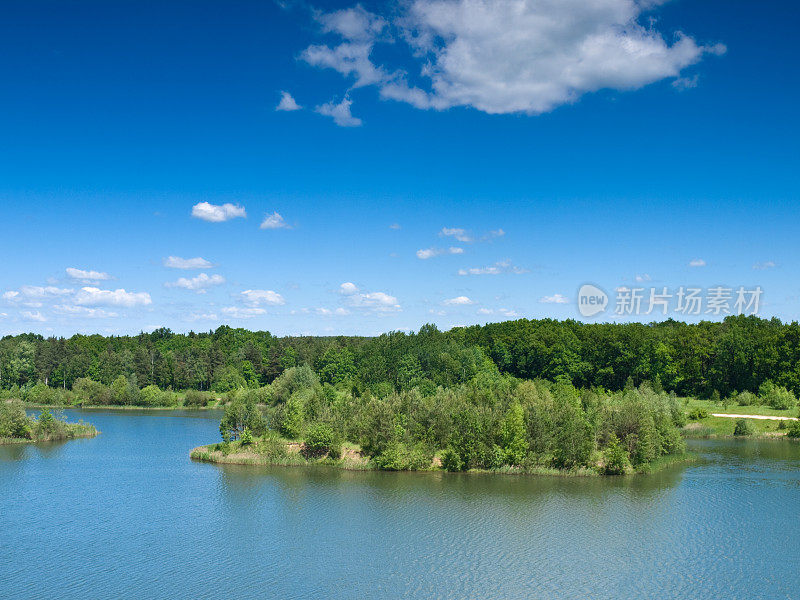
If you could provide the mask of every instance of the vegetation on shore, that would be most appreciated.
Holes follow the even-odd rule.
[[[449,388],[440,387],[427,396],[418,389],[374,395],[357,396],[345,386],[324,385],[309,366],[289,368],[267,388],[236,394],[227,406],[220,425],[223,444],[195,452],[195,457],[224,461],[249,459],[244,462],[285,463],[285,451],[294,443],[299,450],[290,461],[339,460],[342,447],[359,448],[359,461],[371,468],[387,470],[421,470],[440,468],[451,471],[484,470],[526,472],[557,472],[621,474],[645,469],[663,456],[684,456],[685,448],[678,428],[686,420],[678,397],[645,384],[615,392],[577,389],[568,382],[524,381],[500,374],[492,362],[488,360],[472,382]]]
[[[64,440],[81,437],[93,437],[99,433],[94,426],[82,422],[76,423],[69,423],[62,419],[56,418],[48,409],[43,409],[36,418],[27,416],[23,404],[19,401],[0,402],[0,444],[21,443]]]

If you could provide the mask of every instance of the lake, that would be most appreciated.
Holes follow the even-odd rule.
[[[347,472],[329,468],[275,468],[220,466],[189,461],[190,448],[218,440],[218,412],[67,411],[70,420],[85,419],[103,431],[97,438],[38,445],[0,446],[0,598],[279,598],[350,599],[373,598],[796,598],[800,593],[800,445],[783,441],[706,440],[689,443],[700,460],[651,475],[625,478],[581,478],[429,473]]]

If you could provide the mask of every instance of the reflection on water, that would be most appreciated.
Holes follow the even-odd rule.
[[[284,598],[587,598],[789,597],[800,587],[800,523],[796,515],[800,500],[800,444],[730,440],[691,442],[700,460],[643,477],[583,478],[345,471],[329,468],[215,466],[189,461],[188,449],[218,437],[218,415],[194,410],[181,414],[163,412],[67,411],[71,419],[83,417],[104,431],[100,437],[48,446],[0,446],[0,493],[5,500],[0,515],[0,597],[5,598],[216,598],[222,596]]]

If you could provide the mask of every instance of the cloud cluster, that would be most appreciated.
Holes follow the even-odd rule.
[[[600,89],[633,90],[666,78],[675,78],[675,87],[682,90],[697,84],[697,78],[682,76],[683,69],[700,61],[707,54],[722,54],[727,49],[721,44],[705,46],[679,31],[670,42],[650,22],[642,23],[659,2],[639,0],[412,0],[400,6],[399,13],[391,21],[357,6],[317,16],[322,32],[337,38],[336,43],[310,45],[301,54],[300,59],[315,67],[333,69],[351,81],[351,88],[376,86],[382,98],[408,103],[418,108],[442,110],[463,105],[491,114],[513,113],[542,114]],[[404,44],[412,56],[413,71],[374,62],[375,47],[380,44]],[[350,112],[350,100],[343,104],[327,104],[324,113],[334,117],[340,125],[361,124]],[[340,112],[338,119],[333,112],[337,106]]]
[[[89,306],[112,306],[131,307],[149,305],[153,302],[148,292],[129,292],[122,288],[114,290],[105,290],[94,287],[82,287],[74,297],[74,303],[78,305]]]
[[[244,207],[230,203],[225,203],[221,205],[215,205],[205,201],[196,204],[192,207],[191,216],[205,221],[214,223],[223,222],[236,218],[245,218],[247,215]]]
[[[276,306],[285,304],[285,298],[280,294],[271,290],[250,289],[240,293],[240,297],[243,302],[251,306],[268,305]]]
[[[425,260],[445,254],[461,254],[465,251],[460,247],[450,247],[446,249],[442,248],[431,247],[426,249],[421,249],[416,252],[417,259]]]
[[[497,275],[505,273],[521,274],[528,273],[528,270],[512,264],[511,261],[506,259],[506,260],[496,262],[492,265],[481,267],[463,268],[458,270],[458,276],[464,276],[491,275]]]
[[[397,298],[384,292],[362,292],[356,285],[351,282],[345,282],[340,285],[339,291],[345,298],[346,303],[353,308],[367,310],[372,312],[381,313],[397,312],[401,310],[401,306]]]
[[[202,273],[192,278],[182,277],[173,282],[167,282],[164,286],[172,288],[180,288],[200,293],[204,293],[208,288],[222,284],[226,281],[224,277],[218,274],[209,275],[206,273]]]

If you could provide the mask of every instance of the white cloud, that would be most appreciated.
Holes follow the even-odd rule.
[[[756,263],[752,266],[754,270],[764,270],[774,268],[778,265],[773,261],[764,261],[766,262]]]
[[[394,223],[390,225],[389,228],[393,230],[399,230],[401,229],[401,225],[397,223]]]
[[[458,275],[462,276],[479,275],[496,275],[506,273],[521,274],[528,273],[528,270],[512,264],[510,260],[497,261],[492,265],[482,267],[464,268],[458,270]]]
[[[485,315],[489,315],[494,313],[494,309],[485,308],[481,308],[476,312],[479,314]]]
[[[689,264],[690,267],[703,267],[707,265],[706,261],[700,258],[697,258],[690,261]]]
[[[222,222],[230,220],[234,218],[246,218],[246,212],[244,207],[230,203],[225,203],[221,205],[214,205],[207,202],[200,202],[192,207],[191,216],[197,218],[210,222]]]
[[[540,303],[546,303],[565,304],[569,302],[567,298],[561,294],[556,293],[551,296],[545,296],[540,299]]]
[[[345,282],[340,285],[340,293],[344,295],[351,295],[356,293],[360,290],[356,285],[351,282]]]
[[[342,39],[338,45],[310,45],[300,57],[312,66],[333,69],[353,80],[352,87],[376,85],[382,97],[408,103],[418,108],[443,110],[454,106],[468,106],[491,114],[516,113],[539,114],[578,100],[582,95],[603,89],[632,90],[666,78],[692,80],[681,76],[682,69],[700,61],[705,54],[724,54],[724,45],[704,46],[679,31],[670,44],[655,28],[649,11],[659,2],[627,0],[508,0],[500,2],[473,0],[412,0],[400,5],[400,15],[391,23],[358,7],[317,16],[324,32],[337,34]],[[382,42],[408,45],[423,83],[419,87],[411,86],[405,71],[372,62],[373,46]]]
[[[214,321],[218,320],[217,314],[213,313],[191,313],[184,319],[189,322],[202,321]]]
[[[94,287],[82,287],[75,296],[74,302],[79,305],[94,306],[107,305],[128,307],[132,307],[140,305],[150,305],[152,302],[150,295],[145,292],[129,292],[124,289],[110,290],[104,290]]]
[[[2,294],[3,299],[13,302],[25,301],[67,296],[73,293],[75,289],[69,288],[60,288],[53,286],[37,286],[23,285],[17,290],[10,290]],[[30,301],[25,303],[30,306]]]
[[[649,274],[645,273],[646,274],[637,274],[635,277],[635,281],[639,283],[641,283],[651,281],[651,278]]]
[[[281,98],[279,103],[276,107],[275,111],[294,111],[299,110],[303,107],[299,106],[290,93],[285,91],[281,91]]]
[[[31,321],[42,322],[46,322],[47,318],[39,311],[22,311],[21,316],[26,320]]]
[[[285,300],[282,295],[271,290],[246,290],[240,293],[243,302],[252,306],[256,306],[264,304],[269,305],[281,305],[285,304]]]
[[[284,218],[277,212],[273,212],[272,214],[267,214],[264,219],[260,226],[261,229],[279,229],[283,228],[287,229],[291,229],[291,226],[285,222]]]
[[[361,292],[357,286],[350,282],[346,282],[340,285],[339,292],[344,296],[347,304],[353,308],[364,309],[374,312],[384,313],[400,311],[401,307],[397,298],[384,292]]]
[[[68,305],[54,305],[53,310],[58,314],[70,316],[92,318],[113,318],[118,316],[118,313],[107,311],[101,308],[91,308],[83,306]]]
[[[183,258],[176,256],[169,256],[163,260],[163,265],[168,268],[188,270],[193,269],[208,269],[213,267],[212,263],[201,257],[187,258]]]
[[[69,278],[78,280],[87,283],[112,279],[108,273],[91,270],[83,270],[71,267],[65,269]]]
[[[262,308],[246,308],[231,306],[222,308],[222,313],[232,318],[239,319],[244,319],[253,318],[265,314],[266,310]]]
[[[442,304],[447,305],[471,305],[475,302],[466,296],[458,296],[458,297],[447,299],[442,302]]]
[[[681,91],[697,87],[699,80],[699,75],[695,74],[694,76],[690,77],[680,77],[672,81],[672,85],[676,90]]]
[[[449,228],[443,227],[440,232],[440,236],[448,236],[453,237],[460,242],[469,243],[475,240],[467,233],[465,229],[461,228]]]
[[[446,249],[432,247],[425,249],[421,249],[416,252],[417,258],[425,260],[445,254],[463,254],[463,248],[457,247],[450,247]]]
[[[174,282],[167,282],[164,286],[172,288],[182,288],[187,290],[196,291],[199,293],[204,293],[210,287],[223,284],[226,281],[224,277],[218,274],[209,275],[206,273],[201,273],[195,277],[191,278],[182,277]]]
[[[357,127],[362,125],[362,119],[352,116],[350,108],[353,102],[346,96],[338,105],[332,101],[317,107],[315,110],[318,114],[331,117],[338,126],[345,127]]]

